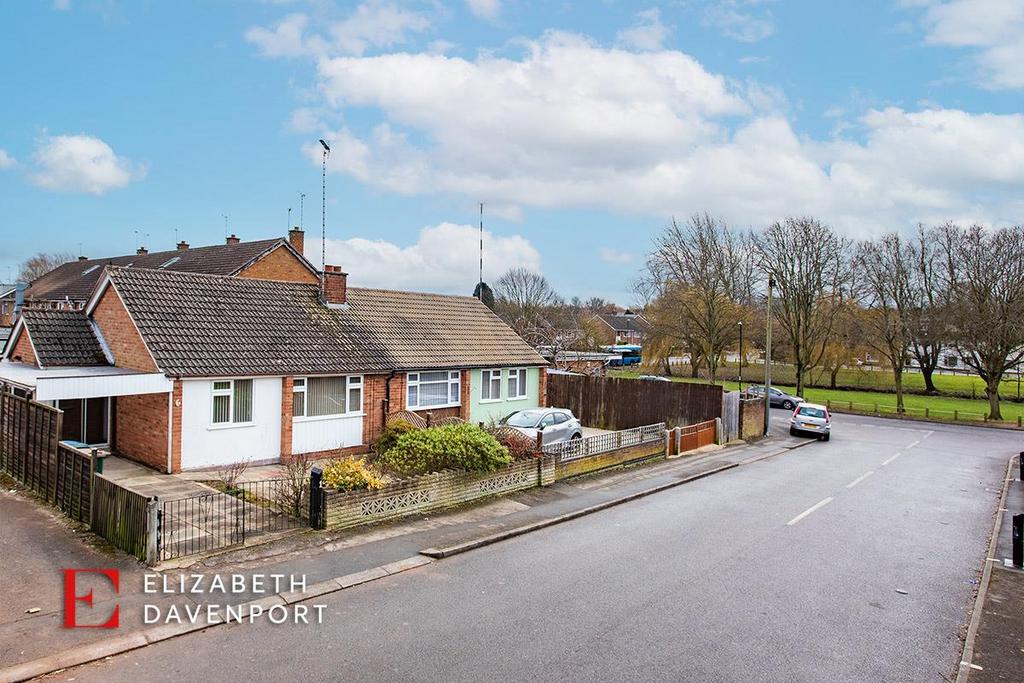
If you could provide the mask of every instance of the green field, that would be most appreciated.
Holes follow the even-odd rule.
[[[927,417],[944,420],[983,421],[988,412],[988,402],[982,398],[976,400],[943,396],[932,396],[920,394],[904,394],[904,403],[909,415],[924,417],[927,409]],[[895,413],[896,398],[893,393],[873,391],[806,388],[803,397],[810,402],[825,404],[831,400],[834,410],[847,411],[851,401],[855,412],[870,412]],[[1019,416],[1024,420],[1024,403],[1003,401],[1000,406],[1004,421],[1016,422]],[[609,376],[634,378],[645,373],[629,370],[611,370]],[[719,381],[720,385],[730,390],[740,389],[737,381]],[[793,392],[793,384],[780,384],[773,381],[773,385],[784,391]],[[692,382],[704,382],[704,380],[685,377],[673,377],[673,381]],[[744,381],[744,387],[751,382]]]

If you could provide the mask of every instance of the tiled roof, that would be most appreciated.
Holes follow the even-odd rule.
[[[88,319],[84,311],[46,310],[29,310],[22,312],[22,318],[31,338],[40,365],[45,367],[62,366],[92,366],[108,364],[102,349],[92,330]]]
[[[104,265],[113,265],[166,270],[217,275],[232,275],[279,244],[286,243],[284,238],[190,248],[186,250],[175,250],[69,262],[60,266],[32,282],[25,295],[27,300],[36,299],[86,301],[103,274]]]
[[[359,327],[344,311],[330,309],[320,303],[316,285],[111,266],[107,271],[160,368],[172,376],[220,376],[318,374],[389,370],[395,363],[372,333]]]
[[[359,322],[360,326],[382,342],[394,358],[398,369],[455,368],[542,365],[548,364],[537,352],[478,300],[471,297],[357,288],[348,288],[349,314]]]
[[[614,330],[629,330],[644,333],[649,332],[649,324],[647,320],[641,316],[636,314],[614,314],[600,313],[596,315]]]

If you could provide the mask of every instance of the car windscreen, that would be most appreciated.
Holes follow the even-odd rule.
[[[798,415],[807,417],[820,418],[825,418],[826,415],[825,411],[819,408],[809,407],[801,407],[798,411]]]
[[[512,414],[508,419],[506,424],[513,427],[535,427],[538,421],[543,414],[541,411],[526,410]]]

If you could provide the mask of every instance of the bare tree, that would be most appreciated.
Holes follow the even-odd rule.
[[[998,389],[1004,373],[1024,360],[1024,227],[1018,226],[990,231],[976,225],[966,229],[947,223],[937,231],[944,253],[944,279],[950,295],[950,322],[954,335],[953,342],[965,364],[972,368],[984,381],[989,402],[989,419],[1002,420]]]
[[[522,267],[516,267],[507,271],[496,281],[494,289],[495,297],[495,312],[521,335],[529,330],[545,326],[545,314],[552,307],[561,303],[561,299],[549,282],[543,275]]]
[[[911,246],[897,233],[890,233],[876,241],[864,242],[859,245],[856,258],[858,284],[868,308],[863,317],[869,332],[865,337],[868,344],[889,362],[893,373],[898,413],[904,413],[903,374],[907,350],[913,340],[908,323],[909,315],[915,306],[915,265]]]
[[[738,323],[745,316],[741,300],[749,296],[749,283],[745,281],[744,265],[749,261],[749,245],[745,238],[731,230],[727,224],[706,214],[694,214],[684,226],[673,220],[656,240],[654,249],[647,257],[647,279],[658,286],[659,297],[649,314],[655,337],[663,347],[671,339],[690,351],[692,368],[703,364],[711,381],[715,383],[722,354],[738,339]]]
[[[938,364],[948,332],[947,307],[947,293],[942,285],[940,250],[941,241],[935,231],[926,231],[924,227],[919,225],[916,240],[908,246],[913,265],[911,271],[911,299],[909,307],[904,313],[904,320],[911,336],[910,351],[920,367],[927,393],[939,393],[934,384],[933,375]]]
[[[39,252],[20,264],[18,278],[20,282],[31,282],[61,265],[75,260],[76,256],[69,252]]]
[[[754,237],[754,243],[760,255],[762,266],[774,281],[778,291],[778,306],[772,311],[791,348],[796,372],[796,390],[799,395],[804,391],[806,370],[818,365],[832,332],[836,317],[848,296],[851,282],[850,243],[814,218],[801,217],[774,223],[762,234]]]

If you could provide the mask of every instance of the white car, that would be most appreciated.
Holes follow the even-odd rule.
[[[543,434],[542,444],[545,445],[583,438],[582,425],[570,410],[557,408],[534,408],[516,411],[505,417],[500,423],[513,428],[535,441],[539,433]]]
[[[790,434],[794,436],[801,434],[811,434],[825,441],[829,441],[831,428],[830,421],[830,415],[827,407],[818,404],[802,403],[796,407],[790,420]]]
[[[637,379],[643,380],[656,381],[671,382],[672,380],[666,377],[654,375],[640,375]]]

